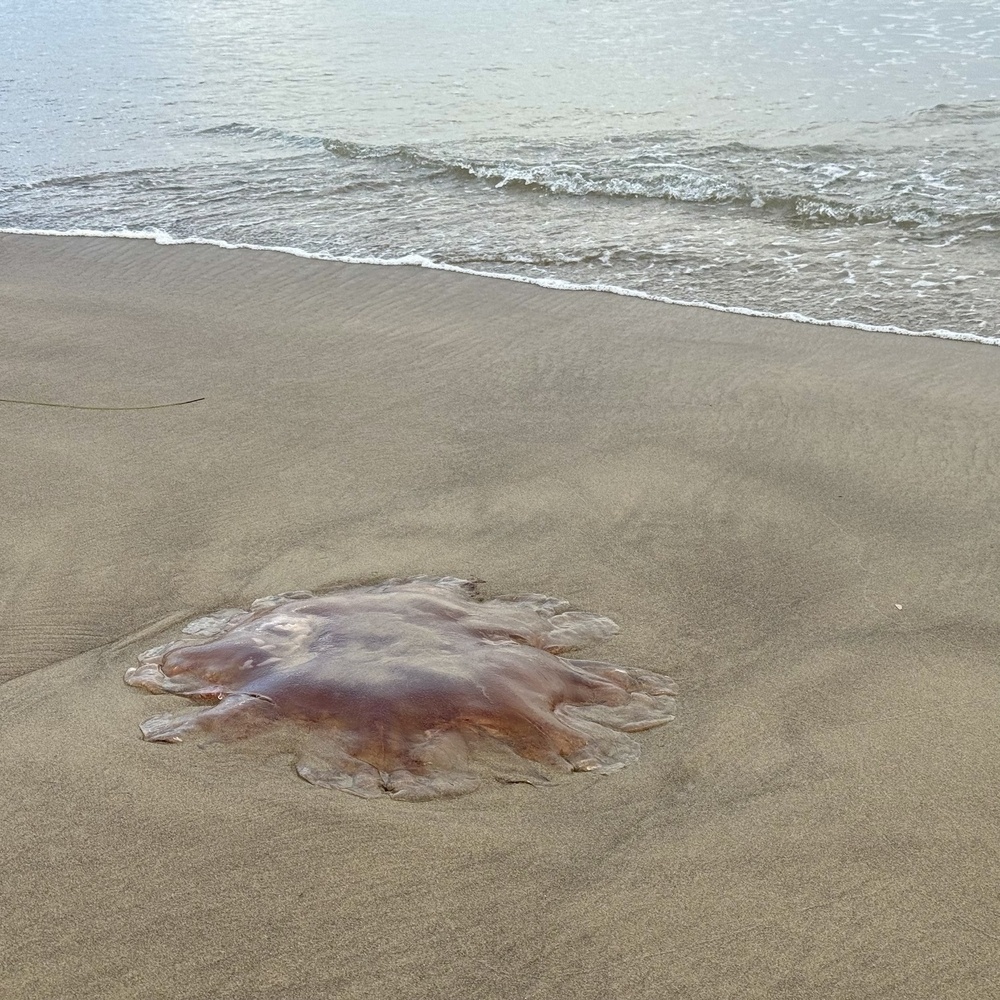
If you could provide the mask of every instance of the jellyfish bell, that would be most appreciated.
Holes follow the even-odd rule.
[[[209,705],[187,713],[156,716],[141,724],[144,739],[161,742],[251,740],[280,729],[286,735],[300,777],[316,785],[364,796],[422,799],[472,792],[486,775],[506,780],[544,780],[544,775],[573,771],[613,772],[636,760],[640,749],[629,733],[660,725],[673,719],[675,687],[665,675],[567,655],[580,647],[611,638],[619,629],[609,618],[568,608],[564,602],[536,594],[482,600],[473,581],[424,577],[342,589],[321,595],[301,591],[259,599],[246,610],[227,608],[189,623],[178,640],[145,652],[125,674],[126,683],[154,693],[170,693]]]

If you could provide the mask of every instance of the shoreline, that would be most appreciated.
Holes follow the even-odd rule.
[[[986,335],[940,328],[917,330],[891,325],[870,324],[846,319],[820,319],[793,311],[779,313],[701,301],[689,301],[654,295],[638,290],[615,285],[595,284],[582,285],[555,279],[477,270],[442,262],[433,261],[418,254],[389,259],[366,257],[335,256],[325,252],[309,252],[299,248],[248,243],[236,243],[199,237],[174,237],[160,230],[137,231],[125,230],[106,231],[85,229],[67,231],[13,228],[0,228],[0,235],[43,236],[65,238],[111,238],[149,240],[161,246],[203,245],[229,250],[251,250],[286,254],[305,259],[377,266],[411,266],[484,278],[530,284],[553,290],[599,292],[646,300],[683,308],[698,308],[746,317],[784,320],[807,325],[913,337],[923,337],[977,343],[987,346],[1000,346],[1000,335]]]
[[[988,923],[1000,833],[996,650],[1000,633],[995,512],[1000,509],[1000,429],[994,416],[1000,354],[944,339],[878,337],[621,296],[572,293],[424,268],[376,267],[145,241],[0,235],[0,396],[62,405],[0,404],[3,617],[0,621],[0,770],[4,773],[0,993],[12,1000],[341,997],[502,998],[827,997],[977,1000],[992,990],[998,945]],[[297,779],[287,756],[141,741],[139,722],[184,705],[125,686],[124,670],[180,622],[268,594],[420,574],[484,579],[484,594],[546,593],[618,622],[622,632],[596,655],[676,679],[677,720],[636,736],[642,757],[615,775],[572,774],[549,789],[495,782],[466,797],[421,803],[362,800]]]

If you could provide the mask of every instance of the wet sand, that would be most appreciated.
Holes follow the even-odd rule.
[[[96,407],[140,407],[205,397],[187,405],[114,411],[2,403],[0,687],[0,996],[20,998],[487,998],[984,997],[994,990],[1000,943],[996,882],[1000,828],[998,543],[1000,350],[975,345],[824,328],[417,269],[342,265],[265,253],[128,241],[0,236],[0,398]],[[467,797],[412,805],[319,790],[294,777],[288,759],[253,760],[228,748],[143,744],[137,723],[169,705],[121,683],[134,654],[179,620],[271,593],[419,573],[481,577],[489,594],[541,590],[620,622],[608,658],[672,674],[681,688],[676,722],[641,735],[642,759],[616,776],[578,774],[551,788],[492,784]]]

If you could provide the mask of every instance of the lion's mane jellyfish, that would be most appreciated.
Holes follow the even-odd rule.
[[[313,784],[369,798],[382,795],[411,800],[462,794],[476,788],[484,774],[508,781],[544,782],[560,771],[612,772],[636,760],[639,749],[627,733],[663,724],[673,718],[675,686],[666,676],[565,655],[577,648],[613,636],[619,629],[609,618],[567,609],[566,603],[536,594],[482,600],[470,580],[418,578],[338,590],[321,596],[303,591],[259,599],[247,611],[228,609],[186,625],[184,638],[145,652],[124,676],[127,683],[153,692],[179,695],[209,705],[187,714],[155,716],[141,725],[144,738],[152,741],[272,739],[295,756],[297,774]]]

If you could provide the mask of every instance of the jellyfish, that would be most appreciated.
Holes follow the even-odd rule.
[[[568,603],[538,594],[483,599],[476,582],[454,578],[418,577],[339,589],[322,595],[301,591],[260,598],[247,609],[224,609],[189,623],[178,640],[144,652],[124,676],[127,684],[158,694],[175,694],[202,705],[196,710],[153,717],[140,724],[143,739],[156,742],[221,742],[254,740],[279,731],[299,776],[314,785],[360,796],[417,800],[464,794],[479,786],[484,777],[541,784],[569,771],[614,772],[637,760],[640,747],[629,734],[671,721],[677,694],[672,679],[658,673],[568,656],[578,648],[610,638],[619,628],[609,617],[569,609]]]

